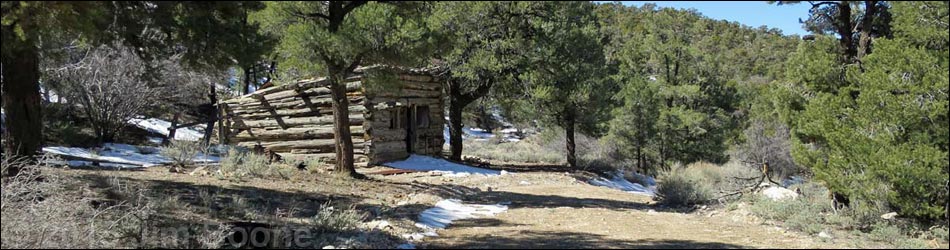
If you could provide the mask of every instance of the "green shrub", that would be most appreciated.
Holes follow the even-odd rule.
[[[230,148],[221,160],[219,170],[219,174],[225,177],[229,177],[241,179],[246,177],[261,178],[272,178],[287,179],[291,177],[297,169],[293,166],[279,163],[271,163],[269,158],[264,155],[251,152],[237,148]]]
[[[313,218],[312,221],[313,226],[318,230],[322,232],[343,232],[358,229],[362,222],[366,219],[367,215],[353,208],[340,210],[336,209],[328,204],[324,204]]]
[[[871,227],[873,228],[869,234],[869,237],[873,240],[879,241],[886,242],[896,239],[902,238],[904,235],[902,231],[899,227],[884,222],[880,222]]]
[[[785,221],[785,225],[789,228],[803,232],[810,235],[815,235],[825,230],[824,220],[819,216],[815,216],[814,214],[804,213],[793,213],[789,219]]]
[[[163,146],[160,150],[161,155],[170,158],[176,166],[182,166],[191,165],[194,159],[199,153],[203,151],[203,148],[200,142],[194,141],[196,142],[186,141],[172,140],[168,146]]]
[[[661,203],[673,206],[686,206],[706,203],[714,199],[716,194],[714,190],[715,184],[721,177],[713,170],[702,167],[683,167],[679,164],[676,164],[667,171],[661,172],[656,193]]]
[[[530,138],[517,142],[494,143],[481,141],[467,140],[463,141],[464,143],[465,155],[475,156],[484,159],[506,162],[534,163],[563,164],[566,159],[562,151],[556,151],[548,150]]]
[[[798,199],[789,199],[776,201],[763,197],[757,198],[750,208],[751,212],[765,219],[784,222],[785,226],[791,229],[798,230],[810,234],[816,234],[826,229],[826,224],[834,224],[830,221],[841,221],[841,223],[848,223],[841,217],[836,216],[830,211],[831,205],[827,200],[827,190],[819,185],[812,183],[806,183],[790,187],[801,190],[802,194]]]
[[[920,239],[914,238],[902,237],[893,240],[893,247],[897,249],[927,249],[932,247],[925,241]]]
[[[934,227],[929,230],[929,233],[932,238],[941,240],[945,242],[949,241],[948,240],[948,235],[950,235],[950,232],[948,232],[948,228],[946,226],[942,226],[940,227]]]

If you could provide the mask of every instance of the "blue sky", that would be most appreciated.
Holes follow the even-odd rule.
[[[736,21],[742,24],[754,27],[765,25],[771,28],[777,28],[783,31],[783,34],[788,35],[796,34],[800,35],[809,34],[801,26],[798,20],[807,18],[810,5],[806,3],[778,6],[773,4],[769,4],[765,1],[622,1],[623,5],[640,7],[645,3],[654,3],[660,7],[670,7],[682,9],[694,8],[705,16],[716,19],[722,19],[730,21]]]

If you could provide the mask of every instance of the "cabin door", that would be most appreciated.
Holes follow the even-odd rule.
[[[415,113],[416,111],[415,106],[411,106],[404,111],[405,116],[404,119],[405,124],[404,128],[406,129],[406,136],[405,140],[406,146],[406,150],[408,154],[414,154],[413,146],[415,142],[417,127],[415,120]]]

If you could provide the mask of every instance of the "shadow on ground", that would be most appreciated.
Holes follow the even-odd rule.
[[[600,235],[585,233],[536,231],[520,231],[506,236],[490,235],[470,237],[458,239],[444,239],[450,244],[442,243],[443,240],[429,243],[419,246],[423,248],[440,249],[450,248],[455,249],[565,249],[569,248],[576,249],[625,249],[636,248],[659,249],[742,249],[742,246],[721,243],[674,240],[655,240],[647,239],[634,241],[610,239]]]
[[[663,212],[688,212],[688,209],[684,209],[670,208],[649,203],[604,199],[571,197],[555,195],[539,195],[500,191],[493,191],[481,190],[464,186],[449,184],[442,184],[438,185],[422,183],[413,183],[409,184],[405,184],[445,198],[450,198],[459,199],[466,203],[481,204],[497,204],[501,203],[508,204],[510,209],[527,208],[556,208],[560,207],[581,208],[600,208],[614,210],[653,210]]]

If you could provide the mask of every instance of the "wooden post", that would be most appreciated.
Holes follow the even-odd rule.
[[[219,118],[218,109],[214,106],[218,102],[214,83],[210,83],[210,91],[208,95],[210,103],[209,108],[208,120],[206,124],[205,132],[203,136],[203,142],[205,146],[210,145],[210,139],[211,139],[215,123]]]

